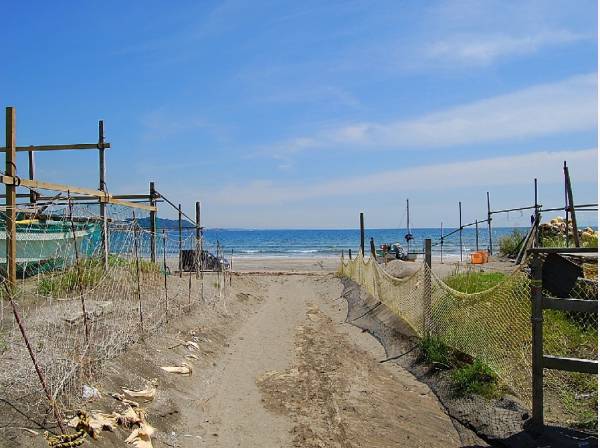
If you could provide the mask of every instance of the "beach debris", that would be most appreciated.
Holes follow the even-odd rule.
[[[190,350],[200,350],[199,344],[193,341],[186,341],[185,344],[186,348],[187,348]]]
[[[68,422],[68,426],[78,429],[83,429],[94,439],[98,439],[101,431],[114,431],[117,426],[117,413],[109,414],[98,412],[89,414],[83,411],[81,411]]]
[[[151,437],[154,434],[155,430],[152,426],[145,422],[142,422],[139,428],[133,430],[129,437],[124,441],[128,444],[132,444],[136,448],[153,448]]]
[[[188,354],[185,357],[188,359],[192,359],[197,360],[200,358],[197,355],[193,354]]]
[[[146,401],[151,401],[154,399],[156,392],[157,388],[151,385],[147,385],[145,389],[139,390],[131,390],[126,388],[122,388],[123,393],[128,396],[134,398],[140,398]]]
[[[192,375],[192,367],[188,364],[184,362],[181,366],[162,366],[161,369],[169,373],[173,373],[185,375]]]
[[[115,399],[124,403],[132,407],[139,407],[139,403],[136,402],[128,399],[122,394],[115,393],[111,393],[110,396]]]
[[[29,428],[21,427],[17,429],[20,429],[30,434],[35,436],[39,435],[39,432],[36,431]]]
[[[82,398],[87,401],[101,398],[101,395],[98,389],[94,387],[87,385],[84,384],[82,388]]]

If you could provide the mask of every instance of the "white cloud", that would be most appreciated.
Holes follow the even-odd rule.
[[[368,175],[341,179],[308,185],[277,185],[270,181],[256,181],[243,185],[231,185],[207,195],[211,201],[222,206],[239,205],[270,205],[285,204],[321,198],[338,197],[369,193],[377,194],[404,191],[426,190],[456,188],[489,188],[495,186],[524,185],[532,183],[535,176],[541,184],[562,183],[562,161],[567,160],[574,178],[578,182],[595,182],[597,178],[597,149],[571,151],[537,152],[520,155],[433,165],[428,165],[396,170],[384,171]],[[438,183],[443,180],[443,187]]]
[[[525,89],[459,106],[413,119],[392,121],[386,123],[360,122],[323,130],[312,136],[296,137],[268,149],[274,152],[293,152],[314,148],[413,149],[419,147],[442,147],[536,137],[568,132],[575,132],[597,129],[597,89],[596,74],[576,76],[559,82],[533,86]]]
[[[558,30],[550,32],[540,32],[536,34],[522,35],[497,34],[491,35],[466,35],[450,36],[426,46],[425,53],[427,57],[438,62],[447,62],[471,65],[487,65],[500,58],[516,55],[523,55],[535,53],[545,47],[572,43],[589,38],[589,36],[572,32],[567,30]]]

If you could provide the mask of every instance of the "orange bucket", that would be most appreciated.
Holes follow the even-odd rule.
[[[482,264],[486,262],[486,258],[482,252],[474,252],[470,254],[471,260],[471,264]]]

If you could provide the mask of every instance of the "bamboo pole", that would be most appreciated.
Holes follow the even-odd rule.
[[[6,247],[7,269],[7,276],[8,284],[12,291],[16,285],[16,248],[17,244],[16,231],[16,185],[6,185],[7,206],[6,215]],[[5,171],[8,176],[16,177],[16,109],[13,107],[6,107],[6,169]]]

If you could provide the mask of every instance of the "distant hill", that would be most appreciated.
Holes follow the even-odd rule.
[[[156,224],[158,229],[178,229],[178,220],[176,219],[161,218],[157,217],[156,220]],[[139,225],[144,228],[150,228],[150,218],[148,217],[146,218],[142,218],[138,219]],[[183,228],[194,227],[195,229],[195,224],[185,219],[182,219],[182,224]]]

